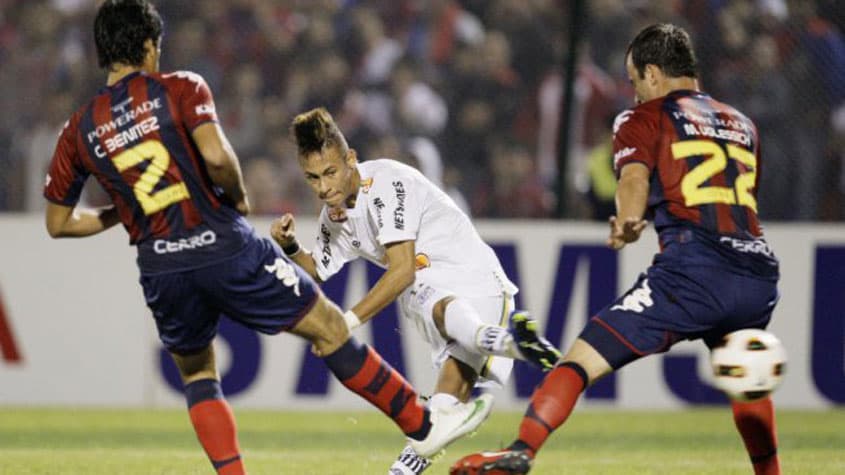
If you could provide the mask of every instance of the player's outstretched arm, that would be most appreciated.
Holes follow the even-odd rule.
[[[398,297],[400,293],[413,283],[415,278],[415,241],[410,240],[386,244],[387,270],[358,304],[351,309],[361,322],[365,322],[374,316]]]
[[[88,209],[71,207],[48,202],[45,215],[46,227],[49,234],[52,238],[69,237],[83,237],[93,235],[112,227],[120,222],[116,208],[112,205],[100,208]]]
[[[215,122],[206,122],[193,129],[192,136],[198,147],[200,152],[204,159],[211,179],[216,185],[222,188],[224,192],[233,202],[235,207],[240,214],[245,216],[249,214],[250,208],[238,158],[220,126]]]
[[[610,234],[606,244],[616,250],[622,249],[626,244],[637,241],[648,223],[643,218],[646,210],[649,191],[649,183],[650,171],[643,163],[633,162],[624,166],[621,171],[616,194],[616,201],[617,215],[610,218]]]
[[[295,233],[295,219],[291,213],[287,213],[272,222],[270,232],[271,236],[282,249],[288,257],[317,281],[321,280],[317,272],[316,263],[311,252],[300,246]]]

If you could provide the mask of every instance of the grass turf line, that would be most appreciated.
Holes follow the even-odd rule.
[[[0,407],[0,474],[128,474],[214,474],[194,435],[185,410],[40,409]],[[664,412],[656,411],[576,411],[564,428],[552,436],[538,457],[531,475],[574,474],[747,474],[751,469],[727,407]],[[360,475],[384,474],[405,443],[392,422],[375,412],[336,413],[236,410],[243,453],[251,475],[273,474]],[[845,408],[822,411],[778,411],[778,423],[783,473],[800,474],[845,473]],[[508,443],[516,433],[521,414],[494,412],[475,438],[460,441],[451,446],[446,455],[426,473],[443,474],[454,460],[469,452],[500,447]]]

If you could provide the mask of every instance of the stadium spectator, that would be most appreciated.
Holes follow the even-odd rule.
[[[175,64],[202,74],[216,92],[221,116],[236,125],[242,102],[280,105],[286,122],[298,111],[326,103],[342,124],[351,146],[363,149],[368,139],[385,134],[408,136],[421,131],[398,118],[400,99],[386,83],[404,57],[414,60],[416,81],[430,89],[410,97],[442,97],[448,115],[446,128],[431,127],[428,134],[447,158],[446,165],[465,178],[459,185],[471,202],[476,192],[488,192],[493,183],[477,180],[475,171],[488,166],[491,158],[485,140],[493,135],[512,136],[531,146],[534,169],[548,191],[556,190],[558,130],[569,14],[566,2],[507,0],[459,0],[375,2],[371,0],[294,2],[205,0],[200,9],[190,0],[159,1],[168,22],[168,38],[183,46],[165,51],[163,65]],[[794,139],[786,144],[774,132],[762,137],[765,150],[815,163],[794,171],[796,187],[779,187],[770,173],[764,173],[762,187],[774,199],[759,211],[763,217],[778,219],[812,219],[821,216],[820,202],[839,182],[825,170],[825,158],[838,140],[831,117],[842,103],[842,2],[827,0],[708,1],[704,0],[645,2],[602,0],[590,3],[580,65],[593,63],[589,70],[579,70],[573,125],[566,199],[568,217],[587,217],[571,193],[584,193],[584,164],[604,112],[593,107],[620,109],[627,95],[622,65],[626,41],[637,27],[658,21],[687,22],[694,37],[701,45],[702,83],[717,97],[730,98],[736,84],[725,79],[738,76],[756,57],[759,35],[769,35],[775,41],[777,56],[759,87],[748,89],[748,101],[763,105],[746,111],[754,121],[792,108],[784,124]],[[53,125],[48,103],[56,90],[79,102],[94,93],[96,66],[85,52],[93,48],[89,35],[81,34],[96,12],[97,2],[42,0],[4,0],[0,13],[0,95],[0,147],[8,153],[0,154],[0,210],[32,210],[32,185],[42,179],[26,163],[27,148],[15,142],[42,124]],[[485,88],[491,78],[511,75],[481,73],[479,67],[488,56],[519,80],[495,97],[466,97],[464,83],[479,78]],[[246,63],[258,69],[262,86],[257,93],[222,83],[242,70]],[[276,128],[264,128],[245,137],[259,149],[243,157],[263,156]],[[604,74],[618,85],[606,98],[603,86],[585,96],[585,78],[592,88]],[[786,107],[770,99],[771,86],[784,87],[792,105]],[[477,129],[464,129],[470,119],[489,126],[486,135]]]
[[[490,149],[491,158],[489,168],[486,172],[491,176],[486,180],[491,186],[478,191],[475,195],[473,203],[474,214],[493,217],[506,218],[529,217],[539,218],[551,216],[554,200],[552,195],[543,185],[534,171],[534,164],[526,147],[515,141],[503,140],[493,140]]]
[[[636,107],[621,113],[614,123],[613,152],[618,184],[616,194],[617,214],[611,218],[607,245],[618,250],[638,240],[647,223],[645,217],[653,219],[662,250],[634,286],[591,319],[556,368],[549,373],[535,391],[520,426],[518,439],[502,451],[471,454],[454,463],[451,475],[502,474],[526,474],[530,469],[535,455],[553,431],[565,423],[583,390],[600,378],[646,356],[664,352],[679,341],[702,339],[709,348],[718,347],[729,332],[746,328],[766,328],[778,299],[778,262],[764,238],[757,216],[756,176],[761,159],[756,126],[740,112],[699,90],[695,55],[687,31],[670,24],[657,24],[644,28],[629,45],[625,65],[636,93]],[[732,402],[735,425],[743,439],[756,475],[780,475],[773,403],[768,395],[752,402]],[[700,160],[709,154],[708,163],[719,163],[719,169],[706,169]],[[709,181],[705,188],[701,173],[706,173]]]
[[[470,403],[430,409],[419,403],[416,391],[371,348],[350,336],[339,308],[326,298],[308,274],[290,262],[271,240],[259,237],[244,217],[251,211],[238,160],[218,122],[211,91],[200,75],[184,71],[168,74],[158,73],[163,21],[148,0],[106,0],[99,8],[93,25],[98,61],[107,74],[107,85],[72,115],[62,131],[50,165],[44,195],[47,199],[46,228],[52,238],[91,236],[122,223],[138,253],[138,265],[145,298],[154,318],[160,339],[180,370],[191,421],[200,442],[218,474],[236,475],[245,473],[233,414],[222,393],[213,344],[222,314],[247,327],[269,335],[288,331],[309,341],[328,367],[345,386],[374,405],[398,425],[418,454],[431,457],[447,444],[478,426],[490,412],[490,397],[485,395]],[[95,209],[77,206],[85,179],[92,175],[106,189],[113,204]]]

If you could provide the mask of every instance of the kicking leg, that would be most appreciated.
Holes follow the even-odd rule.
[[[550,370],[560,357],[560,352],[543,337],[538,334],[536,321],[532,320],[526,312],[513,312],[510,316],[510,330],[483,322],[476,309],[465,299],[454,297],[447,297],[434,304],[433,318],[439,332],[444,338],[456,340],[462,347],[485,354],[499,356],[531,362],[544,370]]]
[[[321,295],[311,311],[293,328],[292,332],[309,340],[334,374],[347,388],[364,398],[393,420],[408,437],[417,452],[425,456],[431,456],[456,439],[475,429],[487,416],[492,408],[492,398],[483,396],[476,400],[473,404],[461,405],[453,411],[438,411],[434,415],[418,401],[418,394],[412,386],[371,348],[350,336],[338,307]]]
[[[476,372],[469,366],[450,356],[442,365],[434,392],[428,403],[430,411],[450,407],[469,400],[477,378]],[[419,475],[430,466],[431,460],[418,455],[409,444],[403,450],[389,469],[389,475]]]
[[[564,358],[553,370],[548,373],[541,384],[535,391],[520,426],[519,438],[506,449],[498,452],[484,452],[470,455],[460,460],[453,465],[450,473],[454,475],[473,475],[493,470],[498,471],[489,473],[520,474],[528,473],[533,457],[550,435],[567,420],[581,394],[589,384],[612,371],[610,364],[588,343],[578,338]]]
[[[219,475],[240,475],[246,473],[240,452],[234,415],[222,393],[216,367],[213,346],[209,345],[199,352],[188,355],[170,353],[179,370],[184,386],[184,393],[187,401],[190,418],[198,438],[212,464]]]

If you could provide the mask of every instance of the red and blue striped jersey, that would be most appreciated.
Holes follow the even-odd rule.
[[[112,85],[102,88],[92,100],[73,114],[61,133],[49,170],[44,195],[49,201],[72,207],[78,202],[85,180],[92,174],[110,197],[130,238],[130,243],[138,247],[141,270],[148,272],[165,272],[204,265],[209,260],[216,260],[240,250],[253,231],[250,225],[238,214],[209,177],[205,163],[191,135],[194,129],[204,123],[218,121],[212,94],[202,77],[189,71],[166,74],[137,72],[129,75]]]
[[[615,121],[613,142],[614,166],[618,175],[626,164],[639,162],[647,166],[651,172],[647,217],[653,220],[657,231],[679,224],[690,223],[717,235],[748,239],[760,237],[762,232],[757,215],[757,188],[759,181],[760,159],[757,129],[750,119],[737,110],[699,91],[681,90],[639,105],[618,115]]]

